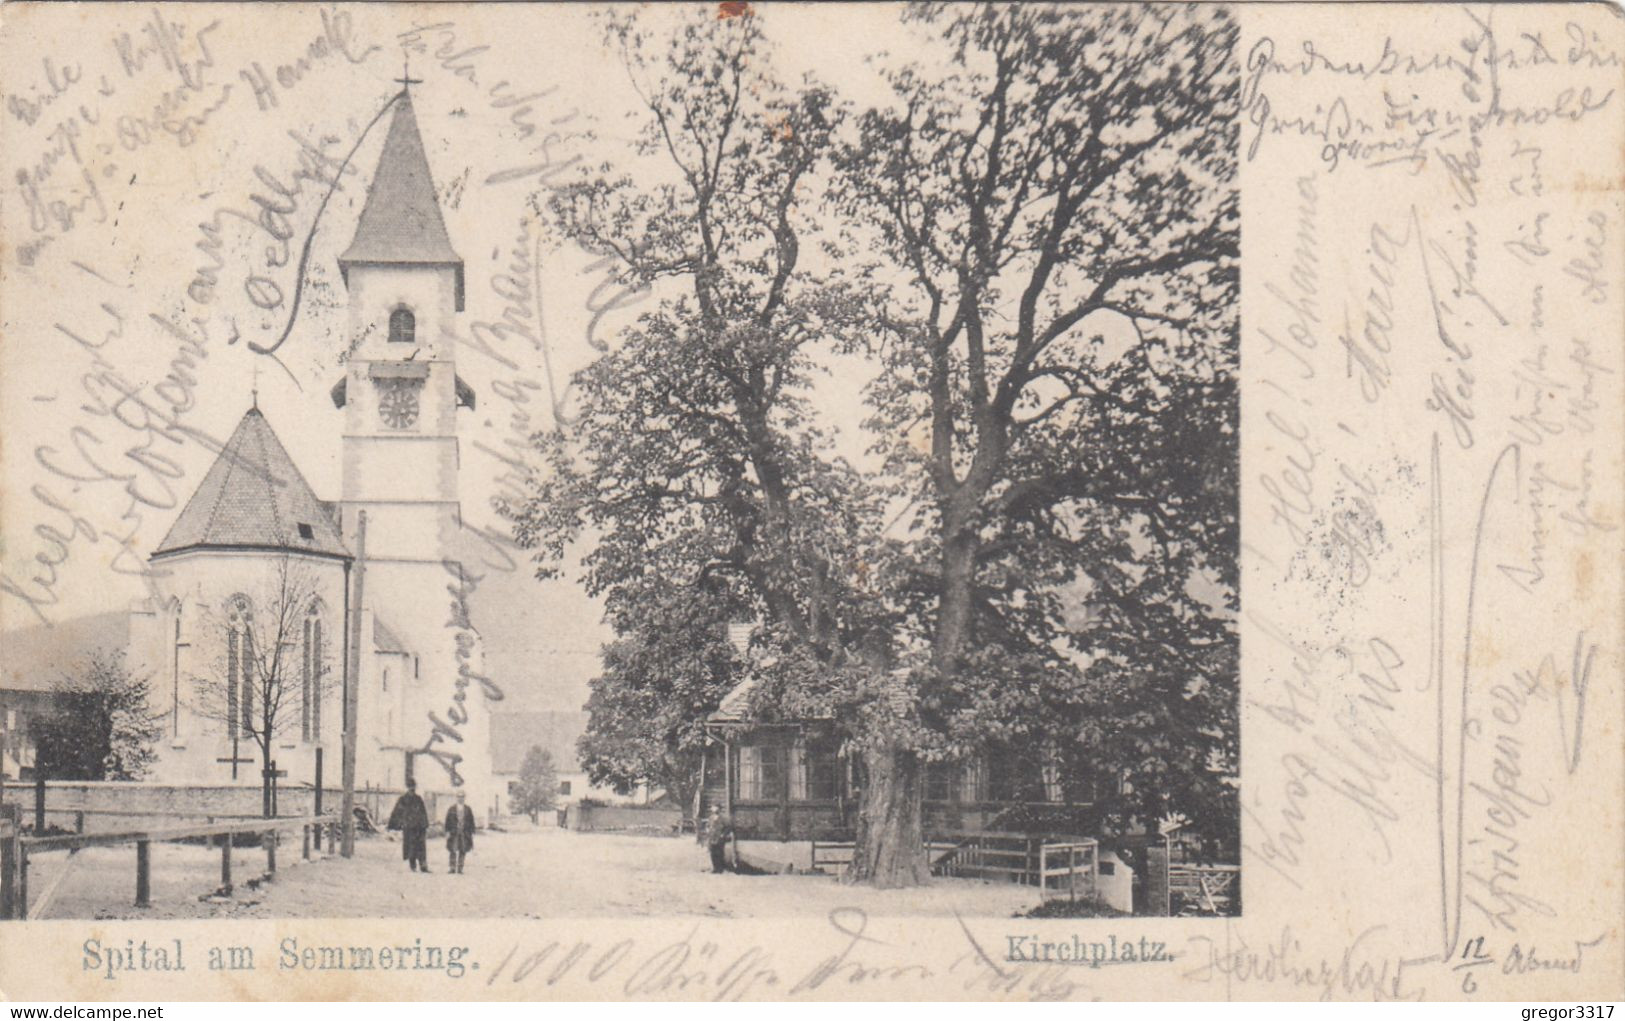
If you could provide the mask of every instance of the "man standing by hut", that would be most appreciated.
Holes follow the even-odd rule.
[[[409,778],[406,782],[406,791],[397,802],[393,809],[387,825],[388,829],[402,831],[403,856],[412,871],[428,872],[426,857],[426,835],[429,822],[427,810],[422,798],[415,792],[415,782]]]
[[[452,873],[462,874],[467,853],[472,849],[475,826],[475,819],[472,811],[466,804],[466,792],[458,791],[456,795],[456,802],[449,810],[445,821],[446,841],[449,854],[449,868]]]
[[[705,826],[705,840],[709,853],[713,873],[721,873],[727,871],[728,863],[726,858],[728,841],[732,835],[732,831],[719,806],[713,805]]]

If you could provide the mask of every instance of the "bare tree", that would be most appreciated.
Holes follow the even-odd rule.
[[[202,640],[216,647],[206,674],[192,676],[192,708],[200,717],[220,723],[233,741],[234,758],[237,742],[250,742],[258,749],[261,768],[264,815],[274,814],[270,771],[274,746],[283,736],[297,732],[305,741],[321,739],[323,704],[334,683],[332,641],[342,633],[322,602],[316,577],[309,564],[286,555],[279,558],[263,584],[257,590],[236,592],[221,605],[207,608],[200,617]]]

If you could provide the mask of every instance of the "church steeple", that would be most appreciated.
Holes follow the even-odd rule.
[[[396,97],[392,119],[352,243],[339,258],[340,271],[348,285],[352,265],[445,267],[454,270],[455,309],[464,310],[464,269],[462,260],[452,247],[436,197],[433,182],[408,87]]]

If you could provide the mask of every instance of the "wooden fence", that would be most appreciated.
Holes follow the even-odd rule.
[[[1230,914],[1238,891],[1239,866],[1219,864],[1174,863],[1169,866],[1169,889],[1172,901],[1171,913],[1184,913],[1191,911],[1214,914]]]
[[[84,848],[134,844],[136,850],[134,904],[138,907],[151,907],[151,845],[159,843],[201,839],[220,846],[220,888],[228,893],[233,885],[233,842],[239,835],[258,836],[266,854],[266,874],[274,874],[277,869],[277,852],[281,834],[297,829],[302,833],[302,857],[307,860],[322,847],[322,835],[325,830],[329,854],[337,849],[340,820],[337,815],[312,816],[173,826],[114,833],[84,833],[39,837],[23,836],[14,811],[0,818],[0,919],[40,918],[69,870],[66,866],[31,905],[28,886],[30,856],[64,850],[70,858]]]
[[[1092,838],[1069,842],[1043,843],[1040,848],[1040,863],[1038,878],[1041,899],[1064,897],[1071,901],[1096,899],[1098,895],[1099,855],[1098,842]]]
[[[1098,873],[1098,842],[1090,838],[1048,837],[1015,832],[949,832],[932,834],[925,842],[932,873],[940,876],[992,878],[1038,886],[1043,897],[1094,898]],[[827,867],[843,868],[851,862],[854,847],[852,840],[817,840],[812,840],[811,865],[815,870]]]

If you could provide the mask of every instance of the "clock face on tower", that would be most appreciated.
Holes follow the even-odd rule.
[[[419,380],[387,379],[380,382],[379,411],[383,423],[392,429],[406,429],[415,424],[419,413]]]

